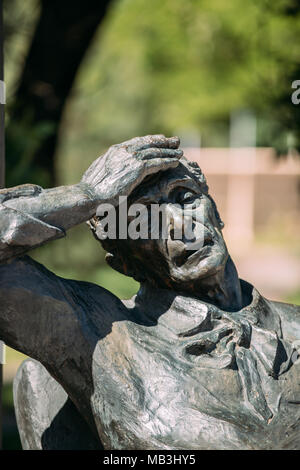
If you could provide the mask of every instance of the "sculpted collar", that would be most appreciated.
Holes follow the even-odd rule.
[[[181,357],[200,368],[223,369],[230,368],[238,371],[248,401],[256,415],[267,421],[272,418],[272,413],[267,404],[261,384],[265,376],[270,376],[276,379],[290,368],[292,364],[291,357],[294,351],[291,344],[282,338],[280,317],[267,299],[261,296],[255,288],[246,282],[241,280],[241,285],[244,297],[252,299],[248,305],[236,312],[226,312],[213,305],[195,298],[177,294],[171,291],[162,289],[155,289],[148,285],[142,286],[135,300],[138,310],[143,312],[144,320],[150,325],[156,324],[164,329],[166,336],[177,336]]]

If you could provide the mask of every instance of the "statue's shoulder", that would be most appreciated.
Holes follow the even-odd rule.
[[[278,313],[299,321],[300,323],[300,307],[299,305],[282,302],[276,301],[268,300],[269,304],[273,307],[272,308],[276,309]]]
[[[72,293],[72,297],[75,303],[83,309],[90,322],[101,329],[101,325],[105,324],[106,325],[110,324],[116,321],[122,321],[128,319],[128,309],[122,301],[118,297],[108,290],[94,283],[83,281],[63,279],[65,285],[70,293]]]
[[[293,304],[281,302],[268,300],[268,302],[271,307],[272,311],[276,311],[279,316],[281,320],[281,324],[284,337],[289,337],[294,340],[295,339],[300,339],[300,306]]]
[[[25,290],[31,293],[31,298],[37,299],[48,298],[45,307],[57,305],[59,300],[61,306],[66,305],[74,314],[81,323],[85,324],[87,320],[100,330],[103,325],[113,321],[122,320],[128,316],[127,309],[120,299],[106,289],[96,284],[89,282],[63,278],[48,269],[27,255],[13,259],[0,265],[0,271],[1,287],[3,287],[4,295],[8,295],[11,288],[13,296],[20,289],[21,291]]]

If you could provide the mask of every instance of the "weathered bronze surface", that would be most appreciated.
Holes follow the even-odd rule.
[[[19,369],[14,385],[14,397],[18,424],[23,448],[30,449],[165,449],[300,449],[300,368],[297,352],[300,336],[300,307],[266,300],[252,285],[239,279],[235,266],[228,253],[222,234],[223,225],[200,168],[195,164],[187,162],[178,148],[179,140],[158,135],[139,138],[111,147],[105,155],[94,162],[77,185],[43,190],[39,186],[27,185],[0,191],[0,306],[0,338],[10,346],[31,356]],[[107,260],[112,267],[138,280],[142,284],[137,296],[128,301],[121,301],[108,291],[94,284],[60,278],[24,254],[30,249],[63,236],[74,225],[88,221],[97,239],[100,220],[95,216],[99,203],[108,202],[116,206],[120,195],[130,197],[130,201],[146,204],[167,203],[170,217],[167,240],[101,240],[108,253]],[[192,252],[186,249],[186,241],[173,238],[174,224],[184,210],[189,211],[195,225],[201,224],[204,231],[204,247]],[[201,208],[202,219],[193,209],[196,200]]]

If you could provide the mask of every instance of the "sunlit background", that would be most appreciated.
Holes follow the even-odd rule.
[[[299,39],[300,35],[300,2],[289,0],[150,0],[72,1],[4,0],[5,40],[5,78],[7,89],[6,145],[7,159],[6,186],[34,182],[44,187],[76,183],[90,163],[110,145],[138,135],[157,133],[180,136],[187,157],[198,162],[206,175],[211,193],[215,199],[225,225],[224,235],[241,277],[251,282],[267,297],[277,300],[300,303],[299,236],[299,189],[300,107],[291,102],[292,82],[300,77]],[[31,253],[33,257],[61,276],[98,283],[122,298],[129,298],[138,290],[138,283],[106,267],[103,251],[84,225],[70,231],[66,239],[56,241]],[[4,368],[4,448],[19,448],[12,403],[12,380],[23,356],[7,347],[7,363]]]

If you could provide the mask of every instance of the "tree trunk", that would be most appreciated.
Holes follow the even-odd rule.
[[[94,34],[105,15],[110,0],[74,0],[70,1],[52,0],[41,0],[41,13],[23,71],[11,114],[10,123],[7,129],[8,181],[9,185],[21,184],[29,181],[44,186],[53,186],[55,182],[54,156],[57,145],[58,133],[65,104],[73,84],[79,66],[89,46]]]

